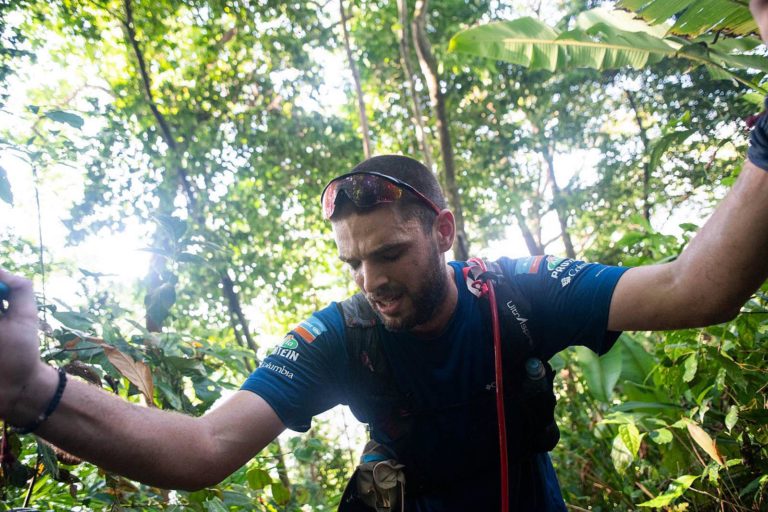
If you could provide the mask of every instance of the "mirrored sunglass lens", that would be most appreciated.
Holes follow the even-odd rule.
[[[338,194],[343,191],[347,196],[357,207],[364,208],[370,207],[380,203],[397,201],[402,195],[403,191],[399,186],[377,176],[358,174],[331,183],[326,190],[323,199],[323,210],[325,218],[329,219],[333,215]]]
[[[391,202],[399,199],[402,193],[399,187],[376,176],[364,175],[357,176],[352,176],[344,188],[344,190],[356,206],[365,208],[370,207],[383,202]]]
[[[330,219],[334,211],[335,207],[335,202],[338,192],[337,186],[337,182],[331,182],[326,189],[323,196],[323,214],[326,219]]]

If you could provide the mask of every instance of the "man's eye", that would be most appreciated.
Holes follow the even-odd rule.
[[[400,251],[392,253],[387,253],[382,256],[382,259],[386,261],[395,261],[399,259],[402,255],[402,254],[403,253]]]
[[[358,261],[347,261],[347,264],[351,270],[355,271],[356,270],[360,267],[360,262]]]

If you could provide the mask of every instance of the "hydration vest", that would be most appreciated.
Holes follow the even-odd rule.
[[[372,437],[387,449],[391,458],[404,465],[408,492],[426,491],[454,484],[456,476],[451,468],[429,467],[421,458],[411,456],[423,447],[415,445],[415,440],[429,434],[430,418],[452,408],[459,408],[472,424],[471,432],[460,446],[445,446],[446,450],[455,451],[462,469],[475,474],[490,473],[498,469],[498,420],[495,408],[495,389],[478,390],[467,400],[438,408],[423,406],[413,394],[399,386],[382,345],[387,331],[361,292],[337,304],[344,321],[350,372],[349,405],[357,417],[367,424]],[[554,372],[548,362],[542,361],[528,322],[532,312],[529,302],[515,280],[504,275],[498,262],[488,262],[487,266],[494,282],[502,340],[508,448],[510,459],[552,450],[559,440],[559,431],[554,419],[556,400],[553,391]],[[490,306],[487,298],[477,298],[481,303],[481,310],[488,335],[478,339],[478,343],[492,344]],[[528,375],[537,372],[535,380]]]

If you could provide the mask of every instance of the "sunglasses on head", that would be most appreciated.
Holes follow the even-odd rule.
[[[330,219],[334,213],[339,193],[343,192],[353,203],[357,208],[367,208],[384,203],[390,203],[401,199],[404,190],[409,191],[438,214],[442,211],[435,203],[410,185],[398,179],[376,172],[356,172],[346,174],[333,179],[324,189],[321,197],[324,219]]]

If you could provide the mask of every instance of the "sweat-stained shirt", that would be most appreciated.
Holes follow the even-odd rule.
[[[434,484],[415,490],[406,486],[406,511],[418,512],[482,510],[498,510],[500,497],[498,441],[495,420],[473,409],[475,397],[493,392],[495,382],[493,344],[477,298],[469,291],[462,275],[465,262],[451,262],[459,294],[456,308],[443,333],[433,339],[424,339],[405,332],[387,332],[382,347],[399,388],[435,412],[422,419],[412,433],[414,437],[406,465],[416,469]],[[626,269],[548,256],[535,257],[498,260],[508,278],[512,276],[529,303],[531,314],[524,319],[544,360],[568,346],[585,345],[600,355],[608,352],[619,334],[606,330],[611,297],[617,281]],[[359,387],[350,382],[350,364],[343,319],[335,302],[314,314],[294,328],[243,384],[242,389],[254,392],[266,400],[289,429],[302,432],[309,430],[312,417],[340,404],[348,404]],[[509,458],[510,511],[566,511],[557,479],[547,452],[530,456]],[[386,445],[389,440],[375,424],[370,426],[372,438]],[[352,408],[353,415],[366,422],[368,411]],[[514,411],[507,411],[507,424],[515,423]]]

